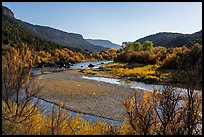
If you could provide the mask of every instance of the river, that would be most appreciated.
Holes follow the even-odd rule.
[[[103,77],[87,76],[83,76],[82,74],[82,78],[87,79],[94,80],[102,82],[104,82],[112,84],[122,85],[128,87],[137,89],[141,89],[149,91],[152,91],[154,89],[159,90],[163,88],[163,86],[162,85],[148,84],[147,84],[143,82],[132,81],[128,80],[121,79],[109,78]],[[92,64],[95,66],[92,68],[98,68],[103,65],[106,64],[113,62],[112,60],[110,61],[104,61],[88,62],[84,62],[73,64],[73,66],[70,66],[69,70],[70,69],[81,69],[88,68],[89,63],[90,64]],[[41,73],[42,69],[44,71],[61,70],[64,68],[57,68],[45,67],[43,68],[36,68],[32,70],[33,75],[39,75],[43,74]],[[43,73],[47,73],[49,72],[45,72]]]
[[[163,85],[147,84],[143,82],[132,81],[128,80],[112,78],[100,77],[92,76],[88,76],[82,75],[81,77],[85,79],[93,80],[107,83],[121,85],[127,87],[136,89],[140,89],[148,91],[150,91],[150,92],[154,90],[162,91],[163,87]],[[97,68],[101,66],[102,65],[107,64],[114,61],[98,61],[96,62],[85,62],[73,64],[69,69],[80,69],[87,68],[89,64],[93,64],[95,66],[92,68]],[[109,123],[113,123],[115,125],[121,124],[121,122],[119,121],[109,119],[105,119],[97,116],[85,114],[82,114],[81,117],[87,120],[91,120],[91,122],[101,121],[105,121]],[[47,70],[54,70],[58,68],[52,68],[46,67],[48,68],[41,68],[33,69],[33,75],[40,75],[42,70],[46,71]],[[44,107],[46,107],[47,110],[49,110],[52,108],[53,104],[44,100],[40,99],[40,105]],[[175,87],[174,87],[178,92],[180,94],[185,94],[185,92],[186,90],[181,88]],[[70,114],[73,116],[77,115],[76,114],[75,112],[70,110],[66,110],[68,114]],[[201,92],[199,91],[198,91],[196,92]]]
[[[92,68],[98,68],[103,65],[106,64],[113,62],[112,60],[106,60],[104,61],[100,61],[90,62],[86,62],[76,63],[71,66],[69,67],[71,68],[63,68],[51,67],[35,68],[32,69],[32,74],[36,76],[39,75],[43,74],[42,73],[42,71],[44,71],[43,73],[50,73],[45,71],[49,71],[61,70],[74,69],[81,69],[88,68],[88,65],[91,64],[95,66]]]

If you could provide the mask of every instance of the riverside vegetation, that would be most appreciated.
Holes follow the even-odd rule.
[[[163,91],[144,92],[144,95],[142,101],[138,102],[137,97],[131,97],[124,101],[124,106],[126,107],[127,117],[128,121],[117,127],[103,122],[98,122],[94,124],[82,119],[79,115],[73,118],[62,112],[60,108],[56,111],[54,107],[47,118],[41,108],[37,105],[39,101],[33,102],[31,101],[40,91],[44,87],[38,87],[34,86],[38,81],[37,77],[32,77],[30,74],[31,69],[34,65],[37,59],[33,56],[32,52],[29,48],[22,45],[21,48],[16,48],[7,46],[2,55],[2,134],[9,134],[76,134],[126,134],[147,135],[151,134],[168,135],[184,135],[201,134],[202,127],[198,127],[202,122],[202,93],[195,92],[195,87],[199,86],[202,82],[201,76],[202,72],[202,48],[199,44],[190,49],[184,47],[172,49],[168,49],[161,47],[153,47],[150,41],[144,50],[128,50],[135,46],[127,45],[120,51],[115,51],[119,54],[114,58],[115,62],[119,60],[127,63],[115,65],[112,64],[105,68],[117,73],[122,76],[134,76],[138,75],[144,79],[144,75],[156,76],[148,79],[154,79],[160,75],[157,71],[161,68],[175,69],[175,71],[180,71],[179,75],[175,78],[174,74],[174,81],[179,81],[179,84],[186,88],[186,92],[184,95],[178,94],[170,85],[165,87]],[[138,68],[138,64],[134,64],[130,66],[129,62],[135,62],[152,65],[142,65],[142,68]],[[25,96],[20,98],[22,92],[25,92]],[[157,52],[153,52],[156,50],[160,50]],[[143,74],[142,70],[146,70]]]
[[[176,77],[179,75],[180,71],[189,68],[196,66],[197,62],[201,66],[202,56],[202,45],[196,44],[190,48],[185,47],[185,46],[173,48],[168,48],[161,46],[156,46],[154,47],[152,41],[146,41],[143,45],[139,42],[123,42],[123,48],[117,51],[114,57],[114,62],[102,66],[98,69],[87,69],[81,70],[81,72],[94,75],[101,76],[118,77],[116,76],[127,78],[131,80],[141,81],[148,83],[164,84],[169,83],[177,85],[181,81]],[[202,71],[198,70],[200,75],[197,77],[200,82],[197,88],[201,89],[202,85],[201,79],[202,75]]]

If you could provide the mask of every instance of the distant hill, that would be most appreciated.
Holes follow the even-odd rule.
[[[179,47],[184,45],[188,47],[192,47],[193,45],[193,44],[197,43],[202,44],[202,29],[201,31],[191,34],[174,33],[166,32],[161,32],[156,34],[150,35],[140,39],[136,40],[137,41],[143,43],[148,40],[152,41],[153,42],[155,46],[159,46],[160,45],[168,47]]]
[[[23,43],[27,44],[31,49],[34,49],[38,51],[43,50],[47,51],[51,51],[57,48],[60,49],[60,48],[64,48],[63,46],[46,40],[38,37],[30,31],[24,27],[23,27],[15,20],[7,16],[2,15],[2,44],[6,44],[5,45],[9,44],[16,45]],[[82,51],[79,49],[69,48],[69,49],[77,51]]]
[[[85,50],[93,51],[94,52],[98,52],[107,50],[107,48],[106,48],[92,44],[86,41],[82,36],[83,35],[73,33],[69,33],[59,30],[49,27],[45,26],[33,25],[32,24],[20,21],[18,22],[29,29],[42,38],[46,39],[47,40],[51,41],[64,46],[78,48]]]
[[[101,46],[97,46],[86,41],[82,36],[83,35],[73,33],[69,33],[59,30],[50,27],[44,26],[35,25],[25,22],[24,22],[18,19],[15,19],[14,16],[13,12],[9,9],[3,6],[2,7],[2,16],[5,16],[10,19],[9,21],[11,21],[15,22],[15,25],[22,27],[24,30],[29,31],[29,35],[32,34],[32,35],[45,40],[56,43],[56,44],[67,47],[80,48],[78,49],[88,50],[94,52],[98,52],[107,50],[108,48],[103,47]],[[4,26],[6,25],[5,23]],[[7,21],[8,23],[8,19]],[[2,23],[4,23],[3,21]],[[28,34],[27,32],[26,34]]]
[[[89,43],[93,43],[92,44],[101,46],[109,48],[116,48],[116,49],[120,48],[120,45],[112,43],[112,42],[108,40],[94,39],[86,39]]]

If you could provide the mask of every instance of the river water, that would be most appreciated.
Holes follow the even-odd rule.
[[[74,112],[74,111],[62,108],[60,109],[62,109],[64,113],[68,114],[70,117],[70,119],[78,114],[85,120],[90,121],[92,123],[96,123],[98,121],[104,122],[115,125],[116,126],[120,125],[123,123],[120,121],[109,119],[104,118],[97,116],[88,114],[78,113]],[[45,110],[44,112],[48,117],[54,105],[55,110],[59,110],[56,108],[60,107],[58,106],[57,105],[47,101],[40,99],[39,98],[38,106],[39,106]],[[37,101],[38,98],[34,97],[32,101],[33,103]]]
[[[70,118],[69,120],[78,114],[85,120],[90,121],[90,123],[96,123],[98,121],[104,122],[109,124],[113,124],[114,126],[118,126],[122,124],[122,121],[115,120],[111,119],[104,118],[97,116],[89,114],[79,113],[76,112],[65,108],[63,108],[57,105],[57,104],[47,100],[42,99],[37,97],[33,97],[30,102],[31,103],[35,104],[36,102],[37,104],[37,106],[41,112],[42,112],[48,117],[49,117],[51,110],[52,112],[53,106],[55,110],[58,110],[58,108],[61,108],[62,112],[63,112],[71,117]],[[26,98],[26,94],[25,89],[23,89],[20,96],[18,101],[20,102],[24,99]],[[14,98],[11,98],[15,100],[16,100],[15,96]],[[38,104],[37,102],[38,100]]]
[[[93,64],[95,66],[92,68],[98,68],[102,65],[107,64],[113,62],[112,60],[108,61],[103,61],[89,62],[84,62],[73,64],[73,66],[70,66],[69,70],[70,69],[81,69],[88,68],[89,63],[90,64]]]
[[[43,73],[48,73],[50,72],[47,72],[46,71],[63,70],[70,69],[81,69],[88,68],[88,65],[91,64],[95,66],[92,68],[98,68],[103,65],[106,64],[107,64],[109,63],[114,61],[110,60],[106,60],[104,61],[88,62],[86,62],[76,63],[71,66],[69,67],[71,68],[63,68],[51,67],[35,68],[32,69],[32,74],[36,76],[39,75],[43,74],[42,73],[42,70],[43,72],[44,70],[45,72],[44,72]]]
[[[136,89],[140,89],[151,92],[154,90],[158,90],[156,91],[161,92],[164,90],[164,87],[165,85],[148,84],[147,84],[143,82],[132,81],[123,79],[109,78],[104,77],[90,76],[81,76],[82,78],[92,80],[108,83],[113,84],[120,85],[131,88]],[[177,93],[181,95],[185,95],[187,90],[183,88],[175,87],[173,87],[176,92],[177,90]],[[196,90],[194,91],[199,93],[202,91]]]

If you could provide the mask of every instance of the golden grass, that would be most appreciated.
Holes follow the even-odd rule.
[[[130,64],[130,65],[127,63],[110,63],[99,68],[104,71],[110,71],[114,76],[114,74],[121,77],[130,77],[136,80],[156,81],[161,81],[161,72],[157,71],[157,67],[158,68],[160,67],[157,65],[148,65],[144,66],[141,64]],[[129,68],[130,66],[134,68]],[[138,67],[135,67],[136,66]]]
[[[94,69],[89,68],[85,68],[85,69],[80,70],[80,72],[88,74],[95,75],[98,73],[92,70]]]

